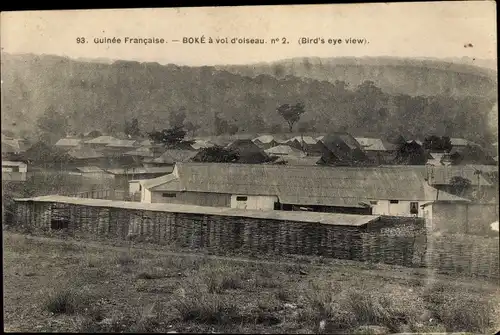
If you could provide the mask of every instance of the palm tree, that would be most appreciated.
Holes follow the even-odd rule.
[[[478,180],[477,186],[478,184],[478,189],[477,194],[479,198],[481,193],[480,190],[480,177],[483,173],[483,171],[481,170],[475,169],[474,174],[475,175],[477,176],[477,182]]]
[[[480,182],[480,176],[484,173],[482,172],[484,171],[480,170],[475,169],[474,174],[475,175],[477,176],[478,184],[478,188],[479,190]]]

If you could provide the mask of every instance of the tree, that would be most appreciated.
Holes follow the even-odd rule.
[[[450,152],[452,148],[452,144],[450,138],[446,136],[441,137],[433,135],[430,136],[425,138],[424,142],[423,143],[423,148],[426,150],[437,152]]]
[[[125,122],[125,126],[124,133],[128,136],[135,138],[140,136],[140,131],[139,124],[137,118],[133,118],[131,123],[129,124],[126,120]]]
[[[219,146],[212,146],[214,147],[205,148],[201,149],[198,153],[193,159],[193,161],[198,162],[226,163],[230,163],[238,161],[239,155],[237,151]]]
[[[408,165],[425,165],[427,161],[427,155],[424,150],[419,144],[415,142],[409,143],[403,143],[399,145],[397,150],[396,155],[394,162],[395,164]]]
[[[190,133],[191,137],[194,137],[195,133],[200,127],[199,125],[195,124],[190,121],[186,121],[188,122],[185,122],[184,126],[186,130],[186,131]]]
[[[455,193],[461,196],[464,196],[471,186],[472,184],[470,180],[466,178],[464,178],[460,176],[455,176],[450,179],[450,184],[454,192],[452,193]]]
[[[289,132],[293,132],[293,125],[299,121],[302,114],[305,113],[305,107],[303,103],[300,102],[294,105],[284,104],[278,107],[277,110],[278,114],[279,114],[284,118],[287,123],[289,127]]]
[[[37,120],[37,126],[39,134],[39,139],[43,142],[52,144],[58,141],[61,137],[65,137],[68,130],[68,120],[62,113],[57,111],[52,105],[45,110],[44,114],[40,116]]]
[[[165,129],[161,131],[153,131],[149,134],[149,138],[155,143],[159,143],[164,145],[169,148],[178,147],[182,145],[190,145],[194,143],[194,141],[189,141],[185,140],[186,132],[182,127],[174,127],[169,129]]]
[[[480,185],[480,177],[482,176],[483,172],[482,170],[477,170],[477,168],[474,172],[474,175],[477,176],[477,184],[479,188]]]

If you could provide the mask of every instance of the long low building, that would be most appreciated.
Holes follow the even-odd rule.
[[[440,200],[462,202],[468,202],[468,200],[445,191],[439,190],[428,183],[425,169],[402,167],[374,167],[370,168],[260,165],[205,163],[178,163],[170,174],[142,182],[141,202],[150,203],[171,203],[258,210],[269,210],[302,211],[404,216],[422,216],[422,205],[430,201]]]

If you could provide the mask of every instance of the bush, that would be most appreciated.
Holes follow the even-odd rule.
[[[164,277],[163,274],[162,274],[158,272],[155,273],[151,272],[142,272],[137,275],[137,279],[144,279],[148,280],[157,279]]]
[[[287,302],[293,301],[292,300],[292,296],[291,292],[283,288],[281,288],[276,292],[276,296],[280,301]]]
[[[228,324],[239,321],[241,317],[235,303],[221,298],[220,296],[212,294],[201,294],[199,293],[192,296],[176,300],[174,306],[179,313],[183,321],[194,321],[199,323],[214,324]]]
[[[123,252],[125,253],[121,253],[116,259],[116,263],[122,266],[130,265],[130,264],[134,263],[134,260],[130,254]]]
[[[493,308],[492,303],[483,298],[479,298],[476,294],[472,294],[466,290],[456,292],[449,288],[447,288],[442,285],[434,285],[425,292],[425,298],[429,304],[429,308],[431,312],[432,317],[445,326],[448,332],[460,332],[464,331],[475,332],[479,332],[483,333],[487,331],[492,324]]]
[[[299,314],[299,320],[315,326],[322,320],[326,321],[328,331],[342,331],[362,325],[379,325],[388,327],[392,331],[398,331],[401,326],[414,324],[424,308],[423,301],[417,296],[409,293],[404,289],[390,286],[382,288],[369,288],[361,287],[357,289],[337,287],[328,282],[322,283],[313,282],[307,296],[307,305]]]
[[[277,279],[269,278],[265,278],[257,277],[255,281],[255,286],[259,288],[280,288],[281,286],[281,282]]]
[[[243,282],[242,275],[239,271],[235,271],[229,268],[221,267],[222,268],[211,269],[206,273],[204,277],[208,287],[208,291],[211,293],[221,293],[226,290],[231,289],[240,289],[244,287]]]
[[[73,314],[82,310],[88,305],[88,298],[79,292],[74,289],[68,289],[60,291],[54,293],[49,296],[46,305],[47,310],[55,314]]]

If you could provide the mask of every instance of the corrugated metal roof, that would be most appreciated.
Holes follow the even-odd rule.
[[[213,147],[214,145],[214,144],[204,140],[195,140],[195,141],[191,146],[193,149],[198,150],[204,148]]]
[[[76,167],[76,169],[83,173],[106,173],[106,172],[98,167],[94,166],[89,166],[85,167]]]
[[[62,138],[56,142],[55,146],[77,146],[81,144],[82,143],[82,139],[76,138]]]
[[[174,170],[172,173],[166,175],[151,179],[146,180],[143,184],[144,187],[150,189],[164,184],[173,182],[178,183],[175,185],[176,188],[180,188],[180,185],[178,180],[178,176],[174,174]],[[174,186],[173,184],[169,184],[169,187],[174,187]]]
[[[273,135],[262,135],[258,137],[253,139],[254,142],[259,141],[261,143],[265,144],[270,143],[275,140]]]
[[[450,154],[446,153],[435,152],[431,152],[429,153],[432,158],[427,160],[427,164],[436,165],[434,166],[446,165],[445,162],[446,161],[451,162]]]
[[[350,164],[357,162],[368,162],[370,161],[361,147],[354,137],[347,133],[342,133],[333,133],[325,136],[321,142],[336,158],[336,161],[345,163]]]
[[[421,147],[423,143],[423,142],[419,140],[407,140],[406,143],[410,143],[414,142],[420,145]]]
[[[450,138],[451,144],[454,146],[465,146],[469,145],[474,146],[479,146],[479,145],[471,141],[461,138]]]
[[[113,141],[106,145],[108,147],[120,147],[131,148],[135,147],[136,141],[134,140],[123,140],[115,139],[117,140]]]
[[[289,142],[298,141],[299,143],[303,143],[302,142],[306,144],[313,145],[317,143],[319,141],[309,136],[296,136],[290,139],[289,138]]]
[[[21,166],[25,167],[28,165],[24,162],[18,161],[2,160],[2,166]]]
[[[208,215],[225,216],[275,220],[293,222],[303,222],[344,226],[354,226],[359,227],[380,219],[380,216],[374,215],[362,215],[312,212],[286,211],[269,211],[247,210],[225,207],[212,207],[176,204],[131,202],[82,198],[76,198],[52,195],[14,200],[21,202],[27,201],[53,203],[59,203],[88,206],[126,209],[165,212],[178,213]]]
[[[90,147],[83,146],[79,146],[70,150],[68,153],[69,156],[78,159],[102,158],[104,155]]]
[[[461,177],[470,180],[473,184],[477,184],[478,177],[475,173],[476,169],[472,167],[466,165],[464,166],[440,166],[428,167],[426,172],[429,177],[429,183],[436,185],[449,185],[451,178],[456,177]],[[479,181],[482,186],[492,186],[482,175],[479,175]]]
[[[85,141],[85,143],[90,144],[109,144],[117,141],[119,140],[111,136],[100,136],[93,139]]]
[[[166,177],[162,185],[162,176],[150,184],[151,191],[184,191],[232,194],[261,195],[277,195],[282,203],[308,205],[330,205],[362,207],[360,203],[371,199],[378,200],[389,199],[406,200],[427,200],[429,192],[425,185],[424,173],[411,169],[332,167],[265,165],[190,163],[177,164],[172,176]],[[448,193],[440,192],[440,197],[446,197]]]
[[[154,144],[153,143],[151,140],[147,139],[146,140],[142,140],[139,144],[141,146],[146,147],[150,147]]]
[[[112,174],[119,174],[117,175],[124,174],[156,174],[163,173],[167,174],[172,172],[174,168],[172,167],[174,166],[166,166],[164,167],[143,167],[131,168],[125,169],[127,168],[121,168],[107,169],[106,171]]]
[[[145,157],[154,157],[154,155],[152,151],[149,147],[141,147],[134,150],[124,153],[124,155],[134,156]]]
[[[223,146],[223,147],[228,145],[232,142],[230,141],[232,140],[225,138],[216,137],[209,140],[206,142],[219,146]]]
[[[361,146],[363,150],[368,151],[387,151],[387,149],[384,145],[382,140],[377,138],[372,138],[356,137],[355,139]]]
[[[290,155],[301,156],[305,156],[304,152],[298,149],[291,147],[288,145],[279,145],[274,147],[264,150],[267,154],[278,155]]]
[[[168,149],[160,156],[152,160],[153,163],[157,163],[172,164],[172,165],[178,162],[186,162],[192,159],[198,152],[199,151],[191,150],[184,150],[172,149]]]
[[[321,140],[321,142],[328,146],[329,143],[337,142],[341,142],[345,144],[349,149],[361,149],[361,146],[356,140],[353,136],[347,133],[335,132],[337,133],[331,133],[324,136]]]

